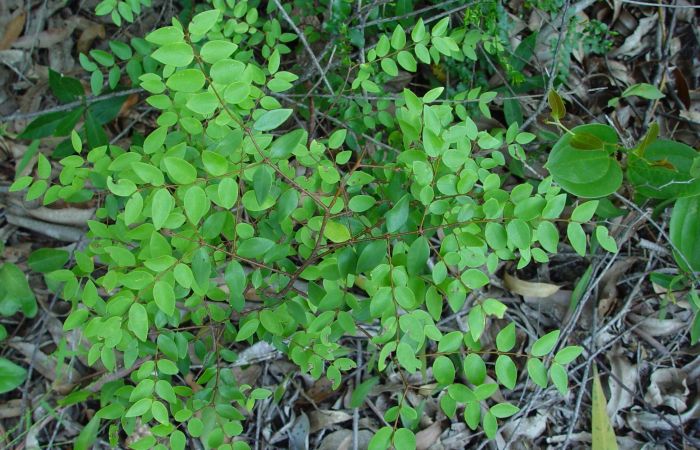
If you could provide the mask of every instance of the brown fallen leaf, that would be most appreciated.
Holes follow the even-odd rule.
[[[505,272],[504,281],[504,286],[510,291],[519,295],[530,297],[543,298],[548,297],[559,291],[560,286],[549,283],[533,282],[521,280]]]
[[[99,37],[99,38],[104,39],[105,37],[105,29],[103,25],[97,23],[93,23],[85,28],[80,35],[76,44],[77,50],[82,53],[87,53],[91,47],[94,40]]]
[[[327,428],[333,425],[351,420],[353,416],[343,411],[322,409],[320,410],[314,410],[308,413],[310,426],[309,433],[314,433],[322,429]]]
[[[52,385],[55,390],[62,394],[66,394],[72,390],[80,376],[78,371],[64,362],[59,362],[55,356],[46,354],[33,344],[25,342],[11,342],[9,346],[19,351],[25,358],[28,363],[33,365],[34,369],[44,377],[52,381]]]
[[[416,450],[427,450],[431,446],[437,442],[439,438],[442,433],[442,427],[440,422],[435,422],[428,427],[416,433]]]
[[[7,25],[4,33],[2,39],[0,39],[0,50],[4,50],[9,49],[14,42],[18,39],[22,32],[26,21],[26,13],[23,9],[19,9],[14,12],[12,17]]]

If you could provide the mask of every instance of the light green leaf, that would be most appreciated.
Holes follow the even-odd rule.
[[[391,426],[386,426],[379,429],[372,437],[368,445],[368,450],[385,450],[389,448],[391,441],[393,430]]]
[[[152,201],[151,213],[153,224],[156,230],[161,229],[171,212],[174,205],[174,199],[168,190],[164,188],[160,188],[154,195]]]
[[[561,395],[565,395],[568,390],[568,376],[565,368],[561,365],[555,362],[550,366],[549,372],[550,378],[554,384]]]
[[[220,11],[216,9],[210,9],[195,15],[190,22],[188,28],[191,35],[203,35],[213,28],[219,19],[220,15]]]
[[[155,282],[153,289],[153,295],[155,302],[159,309],[169,316],[173,315],[175,311],[175,296],[173,286],[169,283],[163,280]]]
[[[191,222],[196,225],[207,212],[209,210],[210,204],[205,192],[201,187],[195,185],[190,187],[185,194],[184,201],[185,213]]]
[[[509,403],[499,403],[494,405],[490,408],[490,412],[497,418],[506,418],[511,416],[517,413],[520,409],[516,406]]]
[[[253,126],[254,129],[260,131],[270,131],[277,128],[288,119],[293,111],[292,109],[275,109],[277,110],[267,111],[256,120]]]
[[[495,369],[496,375],[498,380],[501,384],[509,389],[514,389],[517,381],[517,369],[515,364],[509,356],[505,355],[501,355],[496,359]]]
[[[560,330],[555,330],[550,332],[536,340],[533,344],[530,353],[533,356],[537,357],[541,357],[546,355],[552,351],[556,344],[560,334]]]
[[[166,157],[163,161],[168,174],[171,179],[178,184],[184,185],[193,183],[197,177],[197,172],[194,166],[193,166],[188,162],[180,158],[174,157]]]
[[[487,372],[486,370],[486,366],[481,356],[475,353],[470,353],[465,358],[463,364],[463,369],[468,380],[475,385],[479,385],[483,383]]]
[[[536,358],[529,358],[527,364],[527,371],[529,376],[535,384],[545,389],[547,385],[547,370],[542,361]]]
[[[341,243],[347,241],[351,238],[351,234],[346,226],[333,220],[329,220],[326,225],[324,232],[324,236],[328,239],[335,243]]]
[[[27,372],[24,368],[15,364],[9,360],[4,358],[0,358],[0,395],[11,391],[23,384],[26,378]]]
[[[574,360],[582,353],[583,349],[581,346],[568,346],[563,348],[556,353],[554,357],[554,361],[560,364],[565,365],[569,363]]]
[[[204,85],[206,80],[204,75],[199,69],[185,69],[174,73],[167,81],[166,84],[168,88],[178,92],[191,93],[199,91]]]
[[[174,43],[169,43],[159,48],[151,55],[156,61],[176,67],[183,67],[187,66],[192,62],[194,55],[192,48],[189,44],[182,42],[176,42]]]
[[[599,202],[598,200],[592,200],[583,203],[577,206],[572,213],[571,220],[578,222],[588,222],[593,216],[598,206]]]
[[[148,315],[144,306],[139,303],[133,303],[129,310],[129,316],[128,327],[138,339],[144,342],[146,341],[149,327],[148,320]]]
[[[438,356],[435,360],[433,364],[433,374],[437,382],[442,385],[448,385],[454,382],[455,374],[455,369],[453,364],[451,360],[446,356]]]
[[[516,332],[514,323],[510,323],[499,332],[496,337],[496,341],[497,349],[502,352],[507,352],[511,350],[515,346],[516,338]]]
[[[200,54],[203,60],[209,64],[213,64],[220,60],[225,59],[235,52],[238,47],[236,44],[227,40],[213,40],[205,43],[200,50]]]
[[[568,224],[567,229],[567,236],[572,246],[577,253],[583,257],[585,257],[586,253],[586,236],[581,224],[574,222]]]
[[[653,100],[666,97],[658,88],[650,84],[646,83],[639,83],[633,85],[629,87],[622,93],[621,97],[638,96],[646,99]]]
[[[393,438],[394,447],[397,449],[408,450],[416,450],[416,438],[413,432],[406,428],[400,428],[395,431]]]

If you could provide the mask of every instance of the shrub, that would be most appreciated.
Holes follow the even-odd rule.
[[[88,247],[74,252],[72,267],[46,271],[46,283],[74,306],[63,327],[82,331],[88,364],[129,375],[109,383],[97,394],[85,389],[70,395],[66,404],[94,396],[102,405],[89,427],[91,433],[101,420],[113,423],[112,444],[118,443],[118,426],[129,436],[140,422],[150,424],[152,433],[131,446],[137,449],[164,445],[185,449],[188,437],[200,438],[206,447],[250,448],[244,441],[231,440],[242,432],[245,413],[273,392],[239,384],[228,365],[238,360],[234,348],[266,340],[314,378],[327,376],[338,389],[344,373],[357,367],[345,345],[346,337],[365,337],[378,373],[401,372],[405,387],[384,417],[388,424],[373,436],[370,448],[413,448],[419,413],[404,400],[413,387],[404,375],[432,373],[442,410],[451,418],[463,409],[467,425],[494,437],[498,421],[518,413],[515,404],[490,400],[498,388],[514,389],[522,365],[534,384],[543,388],[551,381],[562,394],[568,391],[566,365],[578,357],[583,348],[561,344],[556,329],[527,345],[519,343],[505,304],[482,293],[504,260],[521,267],[545,261],[558,250],[561,229],[575,251],[584,256],[601,247],[615,253],[618,248],[604,226],[592,222],[599,200],[569,201],[560,186],[581,197],[600,197],[616,191],[623,173],[612,153],[617,138],[598,126],[566,131],[547,163],[555,179],[527,180],[510,174],[525,158],[525,149],[536,137],[512,121],[507,129],[479,127],[479,117],[489,118],[497,93],[474,88],[456,92],[439,87],[422,92],[405,87],[395,96],[389,85],[402,71],[417,72],[421,66],[477,59],[475,47],[493,38],[464,26],[450,27],[448,16],[429,25],[420,18],[410,30],[397,23],[365,48],[364,36],[349,34],[364,54],[351,60],[347,51],[337,70],[327,71],[311,61],[329,94],[321,111],[310,111],[295,89],[305,78],[289,56],[296,34],[284,33],[277,18],[266,19],[251,3],[214,1],[212,8],[199,11],[186,26],[178,20],[147,35],[136,62],[127,71],[149,95],[146,102],[158,111],[157,128],[125,149],[113,144],[90,145],[90,131],[71,131],[72,154],[63,157],[57,182],[50,184],[50,166],[40,156],[37,176],[18,178],[12,190],[28,189],[28,198],[43,198],[44,203],[97,201],[100,205],[90,227]],[[587,165],[585,158],[566,159],[579,149],[614,173],[601,182],[587,178],[589,170],[571,172],[571,164]],[[447,316],[465,312],[468,330],[445,330],[438,324]],[[101,12],[129,20],[130,13],[104,1]],[[552,93],[554,118],[563,117],[563,101]],[[94,74],[100,69],[86,57],[80,60]],[[486,331],[495,336],[495,348],[483,340]],[[594,142],[596,148],[580,149],[582,138]],[[189,384],[182,380],[187,373],[197,373]],[[275,2],[269,2],[267,13],[275,13]]]

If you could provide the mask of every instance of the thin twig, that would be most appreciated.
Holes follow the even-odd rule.
[[[303,33],[299,29],[278,0],[273,0],[275,4],[280,11],[282,15],[298,36],[310,57],[313,63],[323,80],[330,93],[334,95],[334,91],[323,70],[316,56],[307,41]]]
[[[139,93],[144,91],[141,87],[115,92],[98,96],[92,96],[73,102],[39,111],[28,113],[16,113],[8,116],[0,117],[0,122],[6,122],[29,119],[46,114],[56,112],[67,111],[83,105],[89,105],[100,101],[122,96],[130,95],[135,93]]]

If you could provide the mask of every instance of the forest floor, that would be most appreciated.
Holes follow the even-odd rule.
[[[661,280],[678,272],[668,241],[669,212],[639,207],[622,191],[612,206],[625,211],[608,224],[622,251],[614,255],[582,258],[566,246],[549,263],[503,273],[490,288],[526,324],[561,327],[566,340],[586,347],[588,358],[571,368],[569,395],[517,386],[523,418],[504,424],[495,441],[489,443],[458,419],[451,421],[442,414],[436,398],[414,398],[424,411],[416,441],[419,449],[500,448],[587,448],[591,446],[592,380],[596,365],[607,401],[606,410],[622,449],[700,449],[700,345],[690,346],[689,329],[694,312],[682,293],[666,289]],[[49,84],[49,69],[81,79],[89,91],[89,79],[78,63],[78,54],[92,48],[106,48],[108,40],[124,36],[140,36],[165,23],[178,5],[159,1],[135,23],[122,29],[93,14],[95,1],[32,0],[2,0],[0,8],[0,263],[13,263],[26,272],[40,308],[31,320],[20,314],[0,317],[8,335],[0,344],[0,355],[25,367],[29,373],[22,388],[0,395],[0,449],[69,448],[94,412],[89,402],[64,407],[60,401],[77,386],[98,388],[116,376],[72,363],[66,348],[77,335],[62,331],[62,321],[71,308],[48,291],[41,275],[30,270],[30,254],[41,247],[74,248],[86,232],[84,211],[66,207],[44,208],[7,192],[31,145],[17,136],[32,119],[51,111],[67,112],[71,106],[57,102]],[[608,27],[586,31],[586,39],[576,40],[553,56],[550,48],[541,49],[542,63],[565,56],[568,62],[566,86],[560,88],[570,105],[570,126],[597,121],[613,125],[628,142],[636,142],[652,122],[660,124],[660,135],[697,147],[700,130],[700,10],[683,0],[656,7],[645,2],[610,0],[573,3],[581,20]],[[281,404],[266,403],[247,424],[245,433],[269,443],[267,448],[304,448],[331,449],[364,449],[401,379],[372,378],[371,391],[362,407],[351,407],[354,382],[371,378],[364,371],[367,358],[358,353],[360,368],[334,392],[325,377],[314,383],[302,376],[287,376],[296,367],[265,343],[239,349],[241,362],[235,370],[240,382],[258,386],[287,386]],[[154,114],[135,85],[113,121],[106,126],[110,139],[127,140],[133,131],[145,134],[154,127]],[[505,1],[505,10],[514,24],[508,35],[514,41],[549,22],[552,15],[518,0]],[[659,99],[629,98],[612,106],[607,103],[628,86],[643,82],[659,87],[665,96]],[[543,91],[518,97],[524,112],[535,112]],[[39,142],[39,150],[49,155],[60,139],[47,137]],[[443,322],[463,329],[464,316],[458,313]],[[107,429],[102,429],[96,445],[108,447]],[[531,126],[546,128],[538,117]],[[570,308],[573,296],[579,307]]]

